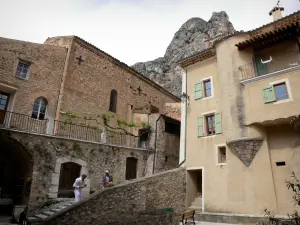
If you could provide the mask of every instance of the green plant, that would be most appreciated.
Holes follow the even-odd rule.
[[[54,199],[49,199],[45,201],[44,201],[42,205],[42,207],[48,207],[55,204],[59,203],[59,201]]]
[[[127,130],[126,128],[138,128],[138,126],[133,122],[128,122],[124,120],[120,119],[114,114],[101,114],[85,116],[81,116],[77,114],[72,113],[71,111],[66,111],[68,112],[62,113],[64,114],[66,118],[64,122],[63,121],[63,125],[72,124],[80,125],[88,127],[99,131],[99,132],[103,132],[104,131],[100,128],[103,127],[103,126],[112,130],[119,130],[123,132],[125,134],[131,136],[138,137],[144,134],[145,133],[149,133],[151,130],[151,125],[147,123],[142,123],[141,126],[144,130],[143,132],[138,135],[135,135]],[[76,122],[76,119],[80,119],[85,121],[84,123],[82,122]],[[89,125],[88,121],[93,121],[94,123],[93,125]],[[117,124],[117,126],[111,125],[113,124]]]

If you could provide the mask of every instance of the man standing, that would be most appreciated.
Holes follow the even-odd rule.
[[[103,181],[104,187],[109,187],[113,186],[113,179],[111,175],[109,175],[109,171],[107,170],[106,169],[105,174]]]
[[[75,201],[77,202],[81,200],[82,199],[82,195],[81,192],[83,188],[87,186],[84,181],[87,176],[88,175],[82,174],[81,177],[80,177],[76,179],[74,184],[73,184],[75,196]]]

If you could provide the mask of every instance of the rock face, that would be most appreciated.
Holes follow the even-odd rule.
[[[135,63],[132,67],[142,74],[148,77],[177,96],[181,95],[181,75],[182,69],[176,66],[177,62],[180,60],[205,49],[205,45],[204,40],[212,38],[219,35],[229,34],[235,31],[233,26],[228,17],[227,13],[223,11],[219,12],[214,12],[208,22],[200,18],[192,18],[185,22],[175,34],[171,42],[167,48],[165,55],[152,61]]]

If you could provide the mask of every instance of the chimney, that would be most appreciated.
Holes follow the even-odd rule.
[[[273,16],[273,20],[276,21],[282,18],[282,13],[280,12],[285,10],[283,9],[285,8],[277,6],[273,8],[269,13],[270,17],[271,15]]]

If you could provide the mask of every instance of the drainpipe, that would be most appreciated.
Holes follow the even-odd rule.
[[[184,72],[183,76],[183,84],[182,93],[184,93],[186,94],[185,98],[186,97],[183,109],[182,111],[183,111],[182,113],[184,117],[181,117],[183,121],[182,122],[181,124],[184,124],[184,126],[182,130],[181,131],[181,142],[184,142],[184,146],[180,145],[180,154],[179,158],[183,161],[179,161],[179,166],[183,165],[183,164],[186,160],[186,143],[187,125],[187,103],[188,99],[187,92],[187,73],[186,69],[183,68]],[[183,150],[183,159],[181,159],[181,156]]]
[[[153,166],[153,174],[154,174],[156,159],[156,151],[157,153],[156,149],[157,137],[157,126],[159,119],[163,116],[161,113],[160,115],[156,121],[155,130],[155,136],[154,149],[155,153],[154,151]]]

